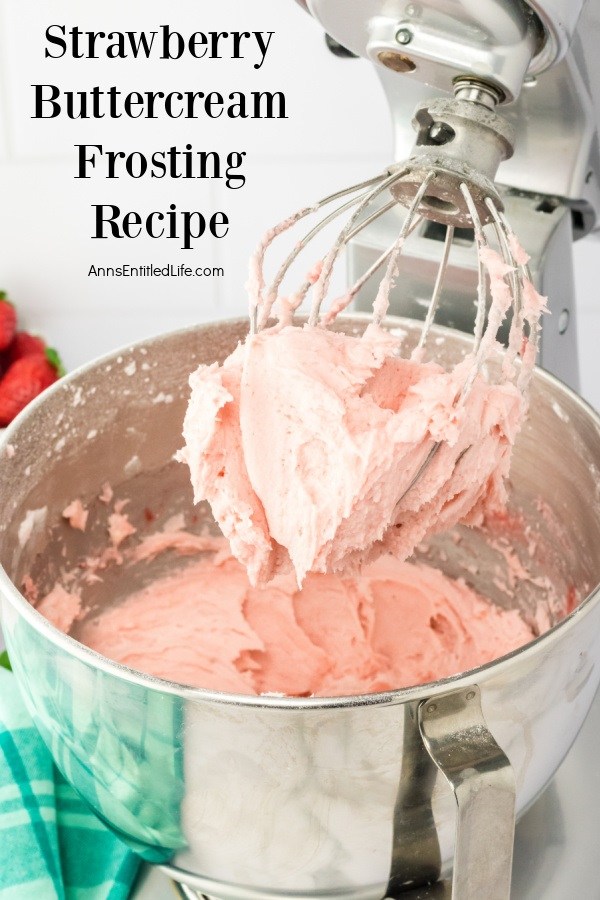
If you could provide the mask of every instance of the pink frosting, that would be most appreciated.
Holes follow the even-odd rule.
[[[268,581],[276,571],[291,564],[301,585],[308,572],[355,571],[358,566],[390,550],[399,558],[405,559],[426,535],[445,529],[462,520],[472,523],[503,504],[512,443],[524,411],[523,397],[513,384],[490,385],[477,375],[465,405],[456,401],[473,365],[468,359],[449,373],[436,364],[415,362],[397,356],[398,340],[373,325],[362,339],[307,326],[259,333],[235,350],[223,365],[201,366],[191,377],[192,392],[184,426],[185,447],[180,456],[189,464],[196,502],[206,498],[235,556],[247,569],[251,583]],[[424,473],[409,491],[415,475],[436,441],[442,444]]]
[[[81,610],[81,597],[77,591],[69,592],[60,584],[56,584],[53,588],[36,606],[39,612],[61,631],[68,632],[75,620],[79,617]]]
[[[388,555],[367,567],[360,576],[309,575],[301,591],[290,574],[278,576],[267,586],[251,587],[242,566],[227,552],[226,543],[208,539],[217,551],[127,597],[123,603],[79,624],[77,636],[83,643],[106,656],[145,673],[199,687],[248,694],[273,692],[285,694],[335,696],[399,688],[445,677],[477,666],[505,654],[532,639],[533,634],[516,611],[504,611],[479,597],[462,582],[449,579],[436,569],[397,561]],[[66,631],[80,614],[80,597],[56,587],[37,607],[59,627]],[[172,536],[161,535],[163,548],[168,547]]]
[[[128,537],[135,533],[136,529],[129,521],[127,515],[119,511],[116,511],[108,517],[108,529],[109,537],[113,546],[117,547]],[[117,509],[116,504],[114,509]]]
[[[85,532],[85,530],[89,513],[88,512],[83,505],[80,499],[75,499],[63,510],[62,514],[63,518],[67,519],[71,527]]]
[[[102,503],[109,504],[113,497],[113,490],[109,482],[105,482],[102,487],[100,494],[98,496]]]

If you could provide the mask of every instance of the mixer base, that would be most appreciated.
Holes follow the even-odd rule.
[[[600,693],[596,698],[579,736],[550,786],[517,825],[511,900],[562,900],[566,897],[598,897],[597,872],[597,851],[600,834],[600,804],[589,801],[600,796],[600,768],[597,764],[597,749],[600,732]],[[190,892],[187,898],[160,870],[147,867],[131,900],[165,900],[169,898],[185,900],[202,900],[202,895]],[[404,895],[409,900],[420,900],[419,892]],[[213,895],[206,900],[220,900]]]

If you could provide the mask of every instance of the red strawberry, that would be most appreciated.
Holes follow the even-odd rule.
[[[0,351],[4,350],[9,346],[12,341],[16,331],[16,324],[17,320],[15,308],[6,298],[6,293],[0,290]]]
[[[12,364],[0,382],[0,427],[8,425],[24,407],[60,377],[63,373],[62,366],[55,351],[49,350],[42,354],[33,355],[21,358]]]
[[[11,343],[6,352],[6,360],[9,365],[17,360],[26,356],[41,354],[45,354],[46,344],[42,338],[31,334],[25,331],[17,331]]]

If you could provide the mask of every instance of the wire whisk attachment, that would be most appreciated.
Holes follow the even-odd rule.
[[[279,328],[293,323],[294,316],[311,292],[308,316],[308,327],[327,327],[348,308],[365,283],[385,266],[373,304],[373,327],[381,326],[388,311],[390,293],[399,274],[403,245],[424,218],[434,218],[447,173],[430,169],[414,194],[396,239],[343,295],[325,307],[334,266],[348,242],[399,203],[393,192],[409,172],[408,166],[398,166],[378,176],[327,196],[313,206],[303,208],[266,233],[251,261],[248,287],[250,299],[250,332],[254,334],[266,328],[276,309]],[[478,281],[470,366],[455,399],[456,410],[464,405],[478,376],[484,371],[487,362],[501,350],[504,355],[497,380],[516,384],[522,393],[526,391],[537,354],[541,315],[545,308],[545,300],[535,290],[528,267],[528,258],[506,218],[498,195],[481,197],[475,203],[469,183],[465,180],[458,185],[461,197],[460,225],[464,227],[466,215],[473,230],[477,259]],[[281,289],[284,279],[293,263],[323,229],[347,210],[353,210],[327,253],[313,265],[304,281],[294,293],[282,297]],[[410,358],[423,362],[428,338],[444,291],[444,281],[452,249],[455,227],[448,223],[439,265],[419,337]],[[296,244],[267,286],[264,274],[265,254],[278,236],[304,219],[324,210],[325,214]],[[438,442],[434,444],[408,489],[412,487],[424,472],[439,448]],[[503,348],[498,341],[498,333],[507,320],[509,324],[507,345]],[[482,222],[481,210],[486,212]]]
[[[308,320],[310,327],[329,325],[348,308],[362,287],[387,263],[373,306],[373,322],[381,325],[388,310],[390,292],[398,273],[402,249],[406,240],[425,218],[433,218],[430,204],[435,196],[430,190],[440,176],[433,170],[429,171],[414,196],[397,238],[341,297],[334,300],[328,309],[323,310],[335,264],[346,245],[364,229],[397,205],[395,197],[387,198],[371,212],[370,207],[404,177],[407,171],[406,167],[397,167],[378,176],[329,195],[312,206],[303,208],[267,232],[251,259],[249,283],[251,333],[255,333],[266,327],[278,302],[278,316],[280,324],[290,324],[312,289]],[[532,299],[534,291],[527,263],[527,256],[503,213],[498,197],[485,197],[485,205],[489,214],[489,223],[483,224],[467,182],[462,182],[460,187],[473,230],[478,259],[478,281],[474,330],[474,352],[479,370],[505,319],[512,314],[505,369],[507,373],[519,354],[525,337],[530,354],[536,350],[539,330],[539,314],[536,308],[528,316],[524,314],[524,298]],[[293,263],[323,229],[353,206],[353,211],[328,252],[311,267],[303,283],[290,295],[281,295],[282,283]],[[317,214],[339,200],[344,201],[327,213],[296,244],[267,286],[264,274],[265,254],[278,236],[309,216]],[[454,238],[454,225],[447,225],[437,276],[433,286],[416,352],[423,351],[443,293],[445,276]],[[496,294],[497,303],[490,303],[490,294]],[[495,247],[490,243],[490,230]]]

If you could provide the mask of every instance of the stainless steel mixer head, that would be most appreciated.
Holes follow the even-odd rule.
[[[536,72],[555,61],[560,50],[557,41],[548,39],[549,32],[537,9],[551,4],[565,6],[568,0],[552,0],[548,3],[536,3],[536,10],[522,0],[455,0],[451,3],[441,0],[424,0],[418,3],[407,3],[402,0],[352,0],[343,4],[336,0],[299,0],[334,38],[354,53],[364,56],[397,73],[406,74],[439,90],[451,91],[454,78],[464,76],[479,77],[495,85],[504,100],[511,101],[519,95],[525,74],[533,68]],[[562,15],[562,25],[571,21],[571,15]]]
[[[439,90],[450,91],[455,78],[464,76],[480,78],[496,86],[503,100],[510,103],[518,97],[526,76],[534,77],[561,63],[573,41],[585,0],[455,0],[450,4],[445,0],[422,0],[418,4],[401,0],[348,0],[343,5],[337,0],[296,0],[317,19],[332,38],[353,54],[367,58],[394,72],[406,74]]]

